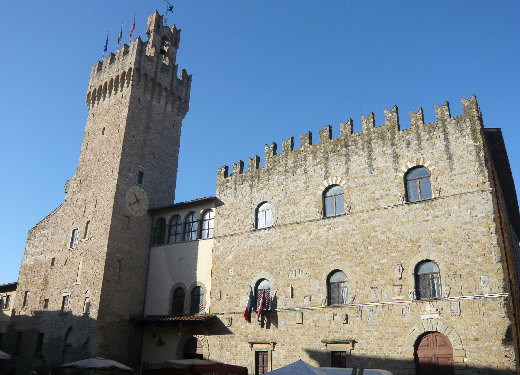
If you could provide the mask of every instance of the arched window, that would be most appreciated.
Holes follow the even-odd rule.
[[[259,229],[270,227],[273,225],[273,221],[272,206],[269,202],[265,202],[258,206],[256,214],[256,228]]]
[[[264,290],[265,290],[266,310],[270,310],[271,308],[271,293],[270,291],[271,287],[270,282],[266,279],[260,279],[257,283],[255,287],[256,312],[257,311],[261,305],[261,298]]]
[[[348,293],[347,278],[345,274],[341,271],[337,270],[332,272],[328,277],[327,286],[328,299],[329,305],[346,304],[348,303]]]
[[[179,288],[176,288],[173,294],[172,309],[172,315],[183,315],[184,313],[184,307],[185,293],[183,288],[181,287],[177,287]]]
[[[196,213],[192,211],[193,212],[190,212],[186,218],[184,226],[184,241],[192,241],[197,239],[198,225],[198,217]]]
[[[181,242],[182,238],[182,221],[180,216],[178,215],[174,215],[171,219],[169,224],[168,235],[168,243],[176,243]]]
[[[154,232],[153,245],[160,245],[165,243],[166,224],[166,220],[163,218],[161,218],[157,220],[157,221],[154,228]]]
[[[202,342],[198,339],[195,337],[190,337],[186,342],[183,349],[183,355],[184,359],[203,359],[203,349]]]
[[[208,209],[210,210],[205,211],[202,218],[201,237],[202,239],[206,239],[213,238],[214,224],[214,212],[212,209]]]
[[[191,296],[190,313],[201,313],[203,312],[204,300],[204,291],[202,287],[198,286],[197,286],[192,289]]]
[[[334,185],[327,188],[324,193],[324,209],[325,217],[330,217],[340,215],[345,213],[344,202],[344,192],[342,188],[338,185]]]
[[[441,297],[441,293],[440,272],[439,267],[433,262],[428,260],[422,262],[417,265],[415,271],[415,275],[416,291],[417,299],[428,299]]]
[[[411,169],[405,174],[406,190],[407,201],[412,202],[424,200],[432,198],[432,194],[431,183],[430,179],[431,175],[429,170],[421,166],[419,167],[415,167]]]

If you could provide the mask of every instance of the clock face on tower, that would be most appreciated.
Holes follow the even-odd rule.
[[[146,192],[143,187],[136,185],[128,189],[125,199],[126,207],[130,213],[136,216],[140,216],[144,215],[147,211],[149,203],[148,196]]]

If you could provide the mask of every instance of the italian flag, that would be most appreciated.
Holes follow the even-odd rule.
[[[244,313],[244,317],[246,321],[250,322],[251,318],[251,313],[254,307],[254,296],[252,288],[250,288],[250,294],[249,292],[248,302]]]
[[[260,302],[260,306],[257,313],[257,319],[260,320],[262,314],[266,309],[266,296],[265,289],[263,289],[261,298]]]

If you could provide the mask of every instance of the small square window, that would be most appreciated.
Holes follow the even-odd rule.
[[[35,350],[35,354],[41,354],[43,350],[44,333],[38,333],[38,336]]]
[[[87,221],[85,225],[84,233],[83,238],[86,239],[87,239],[89,229],[90,221]]]
[[[83,309],[83,314],[88,315],[90,312],[90,308],[91,302],[90,304],[90,299],[89,297],[85,297]]]
[[[25,291],[23,302],[22,308],[26,308],[27,307],[29,303],[30,291]]]
[[[137,184],[141,185],[143,184],[144,176],[144,172],[142,171],[138,171],[137,178]]]
[[[78,234],[79,230],[76,228],[77,229],[73,229],[71,237],[70,246],[71,249],[73,249],[77,247],[78,239]]]
[[[70,295],[66,294],[68,295],[63,295],[62,300],[61,312],[64,313],[69,311],[70,309]]]

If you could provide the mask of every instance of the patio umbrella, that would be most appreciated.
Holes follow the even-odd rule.
[[[285,366],[269,372],[264,375],[325,375],[327,374],[320,370],[322,369],[313,366],[305,362],[301,360],[296,361]]]
[[[315,367],[301,360],[299,360],[290,364],[280,368],[264,374],[265,375],[348,375],[357,374],[359,370],[357,370],[350,368],[335,368]],[[392,375],[392,373],[388,371],[384,370],[372,369],[362,369],[364,375]]]
[[[185,374],[189,373],[202,374],[223,374],[246,375],[248,372],[246,367],[228,364],[202,359],[183,359],[181,360],[167,360],[162,362],[150,363],[145,363],[143,367],[147,370],[154,370],[161,371],[160,374]]]
[[[100,357],[95,357],[64,364],[59,367],[69,368],[84,369],[113,370],[133,371],[133,369],[125,365],[118,362]]]
[[[0,360],[7,360],[11,358],[11,355],[8,354],[2,351],[0,351]]]

